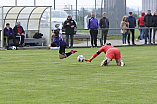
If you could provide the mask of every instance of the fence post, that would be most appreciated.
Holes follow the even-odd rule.
[[[103,35],[102,37],[103,33],[102,35],[102,29],[100,29],[100,42],[102,47],[103,45]]]
[[[151,27],[149,27],[149,43],[151,46]]]
[[[1,47],[4,47],[4,36],[3,38],[4,30],[4,16],[3,18],[4,14],[4,10],[3,12],[4,8],[3,6],[2,8],[2,12],[1,10],[2,14],[2,18],[1,16],[2,20],[1,23],[2,21],[2,25],[1,38]]]

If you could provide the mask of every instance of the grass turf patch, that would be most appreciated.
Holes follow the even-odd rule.
[[[78,52],[64,60],[58,60],[58,50],[24,50],[0,51],[0,89],[0,103],[5,104],[5,103],[12,104],[24,104],[29,103],[33,104],[52,103],[63,103],[67,104],[72,103],[78,104],[91,103],[96,103],[100,104],[104,103],[119,104],[124,103],[139,104],[143,103],[150,104],[155,104],[157,101],[157,92],[156,88],[157,82],[156,83],[157,75],[157,71],[156,56],[157,46],[138,46],[134,47],[119,47],[122,54],[122,58],[127,66],[123,67],[116,66],[115,59],[110,63],[108,67],[101,67],[100,64],[104,58],[106,54],[102,53],[90,63],[86,62],[80,63],[76,60],[77,56],[83,54],[86,58],[90,58],[99,48],[83,48],[75,49],[79,51]],[[70,48],[65,51],[70,51]]]

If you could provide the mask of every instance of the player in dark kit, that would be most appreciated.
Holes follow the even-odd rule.
[[[106,55],[104,60],[102,61],[101,66],[107,66],[108,65],[111,60],[112,62],[112,59],[115,59],[118,66],[124,66],[125,65],[123,61],[121,59],[121,55],[120,50],[112,46],[111,47],[111,43],[107,43],[107,44],[103,46],[89,59],[85,59],[85,61],[89,61],[90,62],[102,52],[104,52]]]
[[[78,51],[74,50],[69,51],[71,52],[65,53],[65,51],[66,45],[64,40],[61,35],[59,31],[61,30],[59,29],[55,29],[57,30],[54,30],[52,34],[53,42],[54,43],[50,43],[52,44],[48,46],[47,49],[59,49],[59,58],[62,59],[66,58],[72,54]]]

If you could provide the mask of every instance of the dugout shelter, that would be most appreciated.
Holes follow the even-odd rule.
[[[32,38],[34,33],[36,32],[40,32],[44,34],[43,38],[45,38],[46,42],[43,44],[45,45],[49,44],[51,40],[50,35],[52,30],[51,29],[51,6],[3,6],[1,7],[0,8],[0,47],[4,47],[3,42],[4,44],[3,38],[4,38],[3,34],[3,30],[6,24],[6,23],[10,23],[10,27],[12,27],[13,29],[17,22],[21,22],[21,27],[22,25],[25,31],[25,38]],[[45,10],[46,10],[49,9],[50,13],[50,17],[47,23],[49,24],[47,25],[41,25],[40,22],[43,21],[47,21],[42,19],[42,16]]]

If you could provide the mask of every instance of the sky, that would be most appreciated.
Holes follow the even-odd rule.
[[[90,7],[88,8],[94,8],[95,6],[95,0],[81,0],[77,0],[78,4],[78,8],[84,7],[86,8]],[[125,0],[127,1],[126,3],[127,7],[134,8],[136,10],[138,10],[138,7],[141,11],[142,7],[142,0]],[[55,0],[56,2],[56,8],[62,8],[64,4],[65,5],[76,5],[76,0]],[[35,3],[39,6],[53,6],[54,4],[54,0],[36,0],[37,3]],[[19,6],[33,6],[34,4],[34,0],[17,0]],[[0,0],[0,6],[14,6],[15,4],[15,0]],[[97,5],[100,6],[101,2],[100,1],[102,0],[96,0],[97,1]],[[76,6],[72,7],[75,8],[75,7]]]

